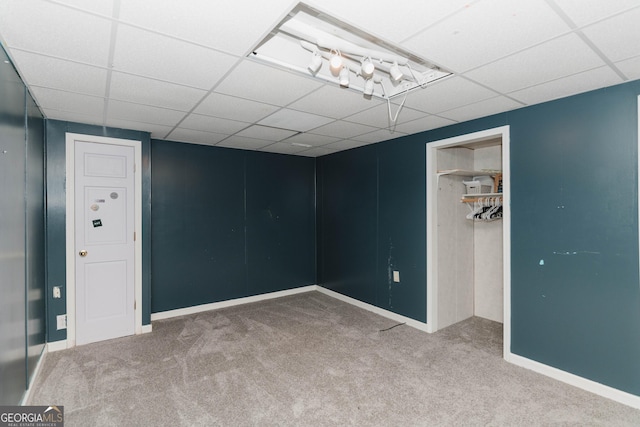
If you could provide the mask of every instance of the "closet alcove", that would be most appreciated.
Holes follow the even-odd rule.
[[[482,220],[467,218],[474,207],[474,203],[461,200],[470,188],[464,181],[479,180],[492,182],[492,177],[503,171],[502,140],[499,136],[484,140],[468,142],[436,149],[436,170],[437,190],[433,196],[438,198],[432,207],[437,231],[437,247],[436,290],[437,305],[435,326],[440,329],[475,316],[503,323],[503,219]],[[489,187],[491,193],[499,191],[497,187]],[[502,201],[502,197],[494,194],[495,200]]]

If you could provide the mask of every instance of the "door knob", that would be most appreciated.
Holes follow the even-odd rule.
[[[85,250],[81,250],[79,253],[79,254],[81,257],[85,257],[87,255],[87,251]]]

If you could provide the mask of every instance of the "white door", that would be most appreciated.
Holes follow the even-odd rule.
[[[135,299],[134,194],[134,147],[75,141],[75,228],[76,344],[84,344],[134,334],[135,330],[135,316],[134,303]]]

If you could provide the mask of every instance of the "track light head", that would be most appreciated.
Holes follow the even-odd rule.
[[[329,62],[331,71],[334,76],[338,76],[343,67],[343,62],[342,57],[341,57],[339,52],[338,52],[334,54],[333,54]]]
[[[322,65],[322,58],[320,54],[316,51],[317,52],[314,52],[311,60],[308,66],[308,70],[312,73],[311,74],[315,76],[320,69]]]
[[[400,81],[403,77],[403,73],[400,70],[397,62],[393,62],[393,63],[389,71],[392,82],[396,83]]]
[[[365,82],[363,93],[365,97],[371,97],[373,93],[374,83],[373,79],[369,78],[371,79],[367,79]]]
[[[375,68],[374,64],[372,63],[370,57],[369,59],[368,57],[363,59],[361,66],[360,74],[363,78],[368,79],[370,79],[373,75]]]
[[[349,70],[346,66],[344,67],[343,67],[339,74],[339,82],[341,87],[348,88],[349,86]]]

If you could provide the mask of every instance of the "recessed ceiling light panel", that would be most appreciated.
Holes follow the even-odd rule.
[[[355,90],[370,96],[386,99],[401,95],[453,74],[436,66],[429,61],[329,15],[304,3],[298,3],[284,19],[276,25],[264,40],[260,41],[248,56]],[[369,95],[373,82],[373,92]]]

